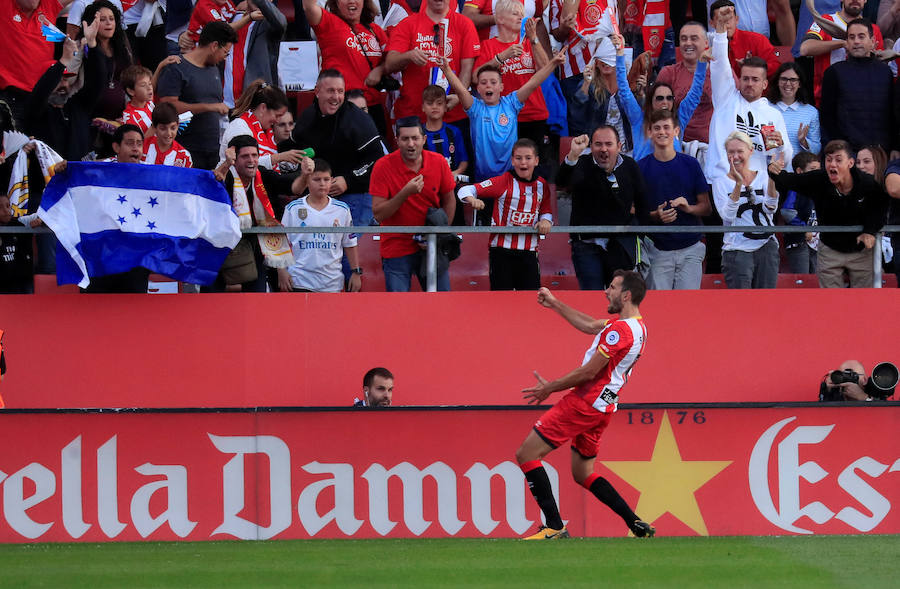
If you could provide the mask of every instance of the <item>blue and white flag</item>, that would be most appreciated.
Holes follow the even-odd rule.
[[[44,191],[38,216],[55,234],[59,243],[57,249],[57,280],[59,284],[77,283],[81,287],[89,286],[90,277],[124,272],[138,266],[183,282],[208,285],[213,282],[223,261],[239,241],[241,234],[238,218],[232,209],[230,195],[209,171],[163,166],[121,163],[69,162],[65,171],[54,176]]]

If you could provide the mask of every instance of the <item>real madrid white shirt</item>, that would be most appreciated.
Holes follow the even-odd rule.
[[[351,233],[295,233],[289,235],[295,263],[288,269],[293,287],[318,292],[342,292],[344,284],[344,279],[341,269],[341,260],[344,247],[354,247],[358,244],[356,235]],[[300,227],[352,227],[352,220],[349,207],[344,202],[327,197],[328,202],[323,209],[318,210],[307,204],[307,197],[302,197],[287,204],[282,221],[283,226]]]

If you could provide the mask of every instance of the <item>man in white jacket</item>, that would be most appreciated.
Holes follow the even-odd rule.
[[[709,149],[706,160],[705,173],[709,182],[728,174],[729,166],[725,153],[725,140],[733,131],[738,130],[747,134],[753,142],[754,150],[750,163],[753,170],[764,170],[767,165],[767,155],[776,156],[776,151],[784,152],[785,161],[790,161],[793,156],[792,145],[784,140],[788,135],[782,114],[763,97],[768,86],[766,62],[759,57],[749,57],[743,60],[738,83],[736,87],[728,55],[728,40],[725,24],[733,7],[723,7],[716,12],[716,32],[711,34],[712,60],[709,67],[714,111],[711,121],[709,140]],[[779,145],[767,151],[763,131],[764,127],[770,146]]]

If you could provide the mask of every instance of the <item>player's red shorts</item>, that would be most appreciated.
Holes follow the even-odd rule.
[[[569,392],[535,422],[534,429],[543,440],[556,449],[567,441],[572,439],[572,448],[584,458],[594,458],[597,454],[597,449],[603,433],[608,424],[612,414],[599,412],[578,395]]]

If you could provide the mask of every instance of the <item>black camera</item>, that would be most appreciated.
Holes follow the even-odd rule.
[[[865,394],[873,399],[884,400],[893,396],[894,392],[900,378],[900,371],[892,362],[881,362],[873,368],[871,376],[864,386]],[[844,401],[842,386],[836,386],[845,383],[859,384],[861,375],[850,369],[832,371],[829,375],[832,384],[828,384],[824,381],[820,383],[819,400],[825,402]]]
[[[375,87],[376,90],[390,92],[399,90],[401,86],[400,82],[396,79],[389,75],[384,75]]]
[[[874,367],[870,378],[865,387],[866,394],[876,399],[883,400],[892,396],[900,378],[900,373],[895,365],[890,362],[881,362]]]
[[[830,372],[830,378],[833,384],[852,383],[859,384],[860,374],[850,369],[846,369],[842,371],[838,370]]]

